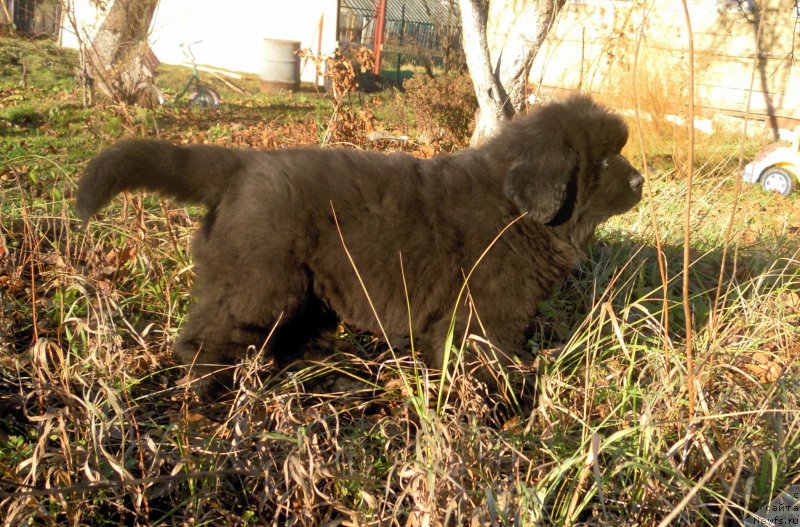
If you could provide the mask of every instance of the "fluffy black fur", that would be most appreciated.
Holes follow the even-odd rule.
[[[266,348],[278,361],[290,361],[307,343],[334,329],[340,319],[366,330],[378,328],[365,288],[388,336],[409,335],[409,315],[413,332],[430,367],[442,367],[445,340],[464,280],[473,268],[467,291],[481,323],[461,304],[454,327],[457,341],[468,331],[482,333],[499,349],[511,355],[522,352],[525,331],[540,301],[547,299],[582,257],[596,225],[633,207],[641,198],[642,177],[620,153],[627,140],[627,127],[620,118],[582,95],[552,103],[511,121],[485,145],[423,161],[402,153],[387,154],[352,150],[307,148],[261,152],[202,145],[176,146],[160,140],[126,139],[104,150],[88,164],[78,186],[77,209],[85,222],[121,190],[145,189],[208,205],[208,212],[192,244],[196,276],[195,302],[174,348],[185,364],[231,364],[251,345],[260,347],[274,327]]]

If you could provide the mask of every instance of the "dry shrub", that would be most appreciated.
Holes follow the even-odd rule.
[[[374,130],[376,120],[368,102],[359,98],[358,108],[354,105],[351,97],[359,88],[358,78],[359,74],[369,71],[374,67],[374,56],[368,48],[360,48],[347,57],[337,50],[331,55],[315,55],[310,49],[300,50],[297,54],[303,59],[313,62],[319,74],[324,76],[329,86],[328,92],[334,105],[334,109],[321,143],[325,145],[333,140],[340,142],[359,145],[364,143],[366,135]],[[347,107],[344,103],[350,103]]]
[[[351,107],[340,109],[331,121],[329,130],[330,138],[339,143],[346,143],[363,146],[369,133],[374,131],[377,120],[374,115],[371,108],[368,104],[363,104],[361,108]]]
[[[430,143],[443,142],[453,146],[466,146],[471,135],[477,103],[472,82],[467,73],[456,76],[445,75],[435,78],[424,76],[415,76],[405,82],[404,86],[409,104],[417,118],[420,131],[428,135]]]

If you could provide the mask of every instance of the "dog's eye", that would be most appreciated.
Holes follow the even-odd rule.
[[[609,167],[609,163],[610,163],[608,158],[601,160],[601,167],[602,169],[606,169]]]

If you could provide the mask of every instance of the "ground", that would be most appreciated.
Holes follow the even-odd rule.
[[[446,379],[415,361],[408,350],[389,351],[378,337],[342,330],[340,354],[278,373],[255,354],[237,368],[238,389],[229,401],[203,405],[177,381],[183,374],[168,352],[187,310],[192,279],[188,243],[203,210],[141,195],[121,196],[82,232],[74,211],[74,189],[83,164],[104,145],[124,136],[158,136],[177,142],[204,142],[264,149],[327,142],[338,148],[403,149],[421,157],[462,147],[468,142],[469,83],[442,79],[402,93],[351,94],[336,112],[331,98],[310,88],[291,94],[259,95],[257,78],[235,81],[252,95],[238,95],[214,78],[207,79],[222,93],[223,103],[217,111],[196,110],[179,101],[153,109],[104,102],[84,109],[81,87],[72,79],[77,57],[42,41],[0,40],[0,515],[8,524],[81,525],[117,524],[458,525],[589,525],[720,524],[742,518],[800,479],[800,193],[785,199],[739,183],[738,169],[761,144],[722,134],[697,141],[691,209],[690,310],[694,334],[692,375],[687,374],[686,327],[682,298],[686,144],[680,131],[649,126],[638,136],[636,122],[626,153],[650,180],[641,206],[603,226],[586,262],[542,308],[530,346],[538,354],[525,395],[486,394],[456,367]],[[189,71],[167,67],[157,82],[174,96]],[[694,380],[694,404],[686,388]]]

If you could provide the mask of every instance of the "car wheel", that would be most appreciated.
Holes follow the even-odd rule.
[[[786,197],[790,195],[794,189],[795,177],[783,168],[774,167],[765,171],[760,178],[760,183],[765,190],[772,192],[777,192]]]

